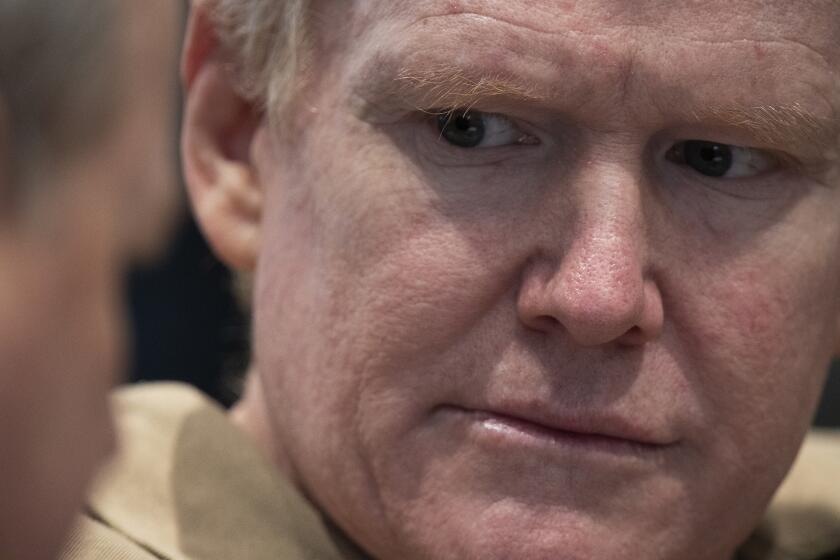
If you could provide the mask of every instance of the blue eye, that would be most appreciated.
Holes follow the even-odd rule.
[[[741,178],[755,176],[771,170],[776,166],[777,160],[770,155],[760,150],[707,141],[689,140],[676,143],[666,154],[666,158],[673,162],[686,166],[704,176],[715,178]]]
[[[536,139],[524,133],[509,119],[501,115],[467,110],[451,110],[439,113],[435,120],[441,138],[450,144],[460,148],[485,148],[517,144],[531,144],[538,143]]]

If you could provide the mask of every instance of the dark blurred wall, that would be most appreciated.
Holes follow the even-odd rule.
[[[210,252],[189,212],[184,208],[179,227],[164,258],[154,266],[134,271],[130,277],[128,285],[129,306],[132,319],[133,359],[130,370],[130,381],[176,380],[190,383],[225,405],[232,404],[239,390],[239,379],[247,366],[248,322],[237,306],[230,289],[230,273]],[[179,130],[180,115],[175,115],[172,132]],[[183,8],[184,24],[188,9],[188,1],[179,0]],[[183,185],[172,185],[183,193]],[[180,97],[180,87],[172,93]],[[182,207],[187,205],[182,194]]]
[[[815,423],[822,426],[833,426],[840,427],[840,362],[835,362],[832,368],[823,398],[823,400],[818,412]]]
[[[184,222],[164,260],[155,267],[137,271],[130,277],[129,298],[133,323],[134,359],[131,371],[131,380],[180,380],[194,385],[224,404],[229,404],[235,399],[238,378],[247,365],[247,320],[240,311],[231,293],[229,272],[210,252],[193,221],[185,216]]]

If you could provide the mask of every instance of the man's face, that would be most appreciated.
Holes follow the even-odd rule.
[[[725,558],[748,535],[792,460],[809,423],[838,335],[840,279],[840,171],[838,167],[840,92],[840,10],[833,2],[459,2],[426,0],[417,2],[367,2],[323,13],[315,80],[280,133],[260,131],[253,152],[266,191],[255,301],[256,362],[282,458],[294,480],[359,543],[381,558]]]
[[[0,221],[0,262],[4,271],[0,284],[0,404],[2,412],[0,470],[4,475],[0,485],[0,555],[10,558],[51,558],[82,501],[86,485],[113,446],[107,394],[124,366],[122,278],[127,263],[138,253],[146,253],[167,228],[167,215],[171,213],[173,186],[171,111],[174,99],[174,70],[178,22],[177,5],[169,0],[118,3],[116,27],[119,51],[115,118],[100,141],[42,173],[39,184],[28,185],[20,206]]]

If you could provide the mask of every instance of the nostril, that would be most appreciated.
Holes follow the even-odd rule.
[[[547,332],[551,332],[561,326],[560,322],[557,318],[550,315],[539,315],[534,317],[529,321],[527,326],[533,329]]]
[[[640,266],[608,267],[599,271],[592,267],[570,266],[581,261],[567,257],[564,267],[531,266],[524,274],[517,296],[516,306],[520,323],[531,330],[562,335],[582,346],[594,346],[612,342],[629,346],[640,345],[657,336],[660,330],[663,317],[661,302],[656,283],[643,275]]]
[[[637,346],[645,343],[647,337],[642,329],[638,326],[634,326],[618,339],[619,344],[627,346]]]

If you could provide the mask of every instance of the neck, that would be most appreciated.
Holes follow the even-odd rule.
[[[261,378],[257,370],[253,367],[247,372],[244,396],[230,409],[229,416],[231,421],[251,439],[268,460],[276,466],[280,472],[290,478],[293,477],[293,468],[284,449],[278,444],[281,440],[269,411]]]

